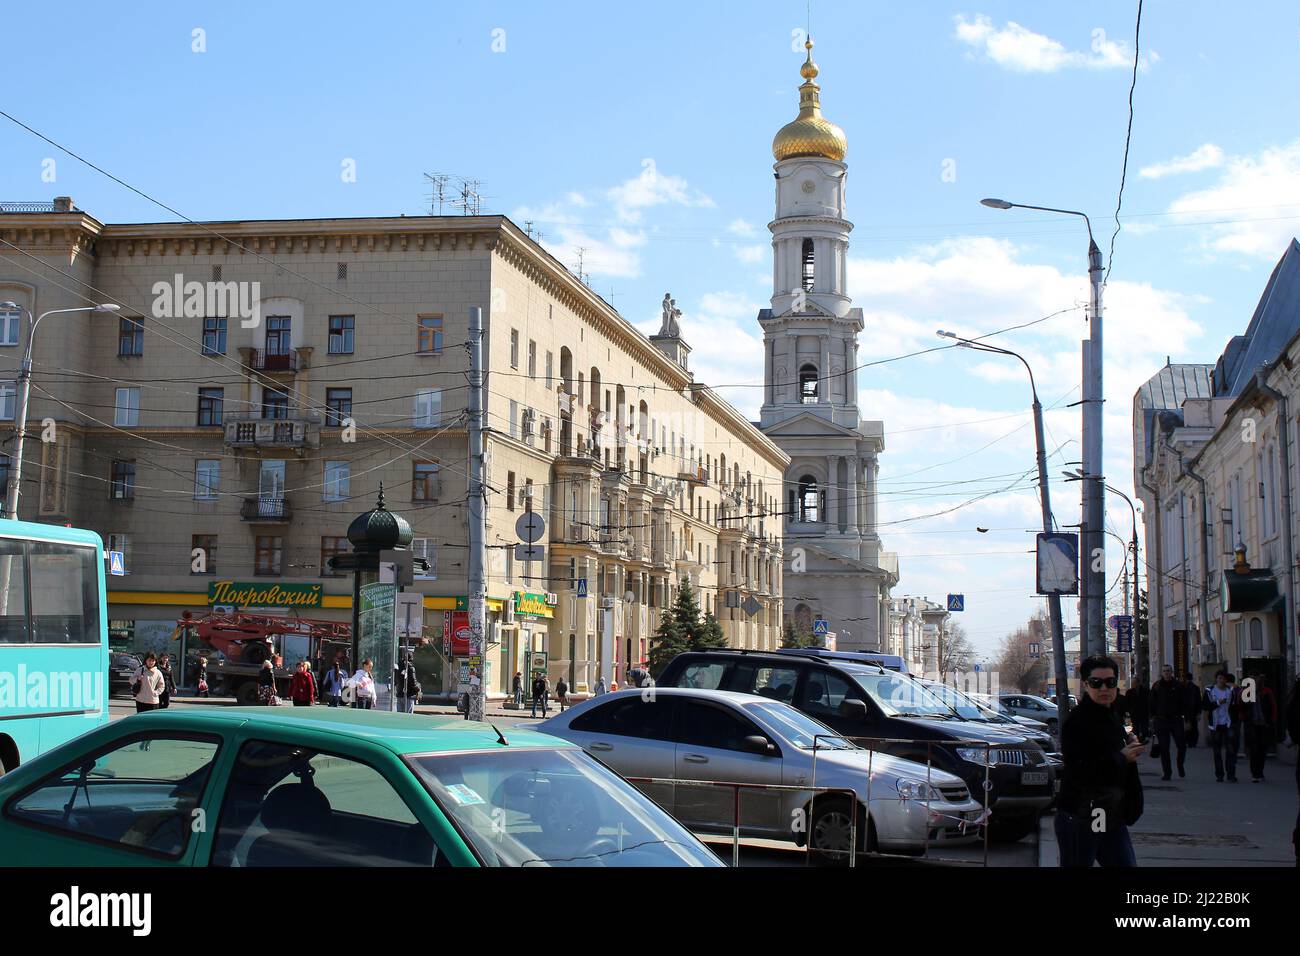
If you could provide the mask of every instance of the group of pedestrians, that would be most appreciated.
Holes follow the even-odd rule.
[[[538,672],[531,681],[531,717],[537,717],[539,708],[544,719],[548,713],[551,687],[548,679],[544,673]],[[523,709],[523,678],[521,672],[515,671],[512,682],[512,695],[516,709]],[[555,685],[554,692],[562,713],[569,704],[569,686],[562,676]]]
[[[147,652],[131,680],[130,690],[135,702],[137,713],[158,709],[167,709],[176,689],[169,654],[164,654],[159,657],[152,652]]]

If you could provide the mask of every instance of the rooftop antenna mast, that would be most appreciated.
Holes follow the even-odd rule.
[[[431,184],[430,207],[430,214],[439,216],[448,214],[448,210],[459,210],[462,215],[480,216],[483,198],[480,192],[481,180],[469,179],[454,174],[438,173],[424,173],[425,178]]]

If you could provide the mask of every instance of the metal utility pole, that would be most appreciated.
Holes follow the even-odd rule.
[[[1091,291],[1089,317],[1089,339],[1084,343],[1083,446],[1083,465],[1086,476],[1083,487],[1083,504],[1086,564],[1083,577],[1087,583],[1085,594],[1084,656],[1104,654],[1106,650],[1104,541],[1105,515],[1103,453],[1103,411],[1104,407],[1102,321],[1103,270],[1102,256],[1089,230],[1089,274]]]
[[[483,389],[484,379],[482,353],[483,328],[481,307],[471,307],[469,311],[469,333],[467,346],[469,354],[468,425],[469,456],[467,597],[470,633],[470,686],[466,713],[469,720],[482,721],[485,715],[486,675],[485,670],[486,648],[485,631],[486,617],[485,544],[486,536],[484,484]]]

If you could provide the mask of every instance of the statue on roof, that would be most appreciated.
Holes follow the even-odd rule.
[[[676,308],[675,302],[670,293],[665,293],[662,305],[662,322],[659,336],[680,337],[680,329],[678,321],[682,313],[680,309]]]

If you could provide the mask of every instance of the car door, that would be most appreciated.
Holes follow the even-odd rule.
[[[612,700],[589,709],[572,720],[564,736],[632,782],[636,787],[670,813],[674,812],[675,787],[670,783],[652,783],[638,778],[673,779],[675,772],[675,747],[672,736],[674,712],[679,702],[675,694],[657,693],[648,699],[642,694],[621,695]]]
[[[673,732],[676,739],[674,776],[677,780],[758,785],[779,785],[783,783],[783,760],[778,744],[755,723],[732,706],[722,701],[683,699],[679,703]],[[731,830],[736,814],[736,788],[722,786],[692,786],[678,783],[673,814],[685,824],[702,829]],[[781,813],[781,792],[740,788],[740,824],[746,833],[767,835],[787,833],[787,827]],[[771,750],[761,754],[747,749],[746,738],[763,737],[770,741]]]

